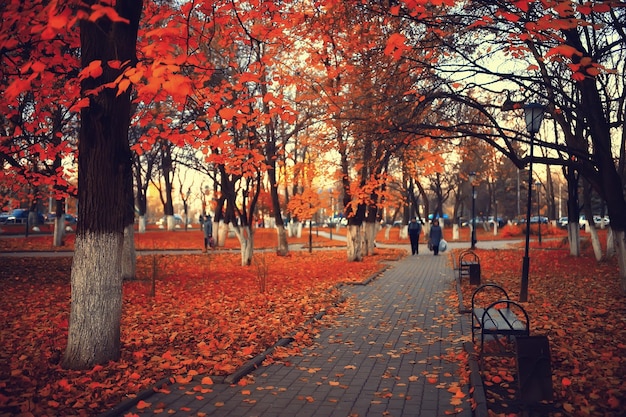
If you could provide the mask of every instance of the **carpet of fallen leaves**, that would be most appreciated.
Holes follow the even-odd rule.
[[[149,230],[145,233],[135,233],[135,245],[137,250],[165,250],[169,249],[182,250],[201,250],[203,246],[203,234],[200,230],[191,228],[187,230],[180,229],[173,231],[157,230]],[[57,247],[53,246],[52,234],[29,234],[28,238],[23,235],[6,235],[0,238],[0,252],[19,251],[74,251],[75,237],[74,233],[67,233],[63,240],[63,246]],[[254,249],[271,249],[277,246],[276,231],[271,228],[254,229]],[[312,238],[313,247],[323,247],[346,246],[345,241],[324,237],[324,233],[319,234],[317,230],[313,229]],[[309,247],[309,232],[305,229],[299,237],[294,236],[288,237],[289,244]],[[229,236],[219,249],[230,250],[238,250],[240,246],[238,239],[234,236]]]
[[[82,372],[63,370],[60,365],[66,342],[69,316],[71,257],[2,257],[0,309],[3,324],[0,336],[0,415],[48,416],[94,415],[104,411],[164,378],[173,375],[181,383],[197,374],[222,375],[230,373],[255,355],[264,351],[282,337],[293,336],[296,340],[290,349],[296,349],[310,337],[314,328],[308,323],[315,314],[323,310],[331,312],[341,296],[335,287],[340,283],[365,280],[383,267],[383,261],[398,257],[398,251],[378,250],[376,255],[360,263],[347,264],[345,250],[317,250],[310,254],[306,251],[292,252],[290,256],[280,258],[271,252],[258,252],[251,267],[241,267],[239,252],[211,252],[207,254],[175,255],[163,254],[140,256],[138,260],[138,280],[125,283],[122,325],[122,358],[118,362],[95,366],[92,370]],[[168,239],[168,248],[176,248],[190,237],[184,232],[178,232]]]
[[[584,246],[583,257],[572,257],[559,239],[542,243],[541,249],[534,241],[530,254],[529,301],[523,304],[531,320],[531,335],[546,335],[550,343],[554,404],[562,416],[623,416],[626,409],[626,297],[620,294],[617,261],[612,259],[598,263],[592,255],[588,242]],[[514,416],[518,410],[515,405],[517,384],[514,358],[493,356],[486,358],[482,375],[492,416]],[[477,250],[481,266],[482,283],[492,282],[503,286],[512,300],[518,300],[519,296],[523,250]],[[462,286],[464,306],[469,309],[474,288],[465,281]]]
[[[23,236],[24,231],[21,225],[11,227],[3,225],[0,234],[0,251],[70,251],[74,250],[75,236],[73,232],[67,233],[63,240],[63,246],[53,247],[50,227],[42,228],[41,233],[32,233],[27,237]],[[180,228],[173,231],[166,231],[152,227],[145,233],[135,233],[135,239],[136,249],[141,250],[183,249],[192,250],[200,250],[203,246],[203,234],[197,227],[186,230]],[[346,227],[335,228],[317,227],[312,229],[312,247],[336,247],[345,246]],[[477,228],[476,233],[478,242],[485,241],[523,238],[525,229],[521,226],[508,225],[499,229],[496,235],[482,228]],[[274,229],[266,228],[255,228],[254,233],[254,247],[268,249],[276,247],[276,233]],[[401,237],[401,227],[383,227],[378,231],[376,241],[385,244],[409,243],[408,237]],[[566,231],[558,227],[542,226],[542,236],[547,239],[567,236]],[[309,246],[309,230],[305,227],[299,237],[292,236],[288,237],[289,244]],[[239,246],[239,240],[234,236],[228,236],[222,249],[237,250]],[[459,232],[459,241],[470,241],[469,227],[460,227]],[[444,230],[444,238],[449,241],[453,241],[452,228],[447,226]],[[532,225],[531,232],[534,237],[537,233],[537,227]],[[331,232],[334,239],[327,238]],[[426,242],[423,236],[421,242]]]

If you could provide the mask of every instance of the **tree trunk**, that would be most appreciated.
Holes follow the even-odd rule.
[[[278,244],[277,253],[280,256],[286,256],[289,252],[288,244],[287,235],[285,228],[283,224],[276,224]]]
[[[214,225],[214,237],[217,241],[215,243],[216,247],[225,247],[225,242],[228,236],[229,230],[229,225],[222,220],[218,222],[214,222],[213,227]],[[216,229],[217,226],[217,231]]]
[[[138,233],[144,233],[146,232],[147,220],[145,214],[144,215],[140,215],[138,219]]]
[[[71,275],[71,307],[67,345],[62,366],[73,369],[86,369],[120,358],[120,326],[122,307],[122,285],[121,262],[125,227],[133,222],[132,196],[132,170],[128,134],[130,119],[130,91],[117,95],[117,89],[105,88],[90,96],[89,106],[82,109],[78,151],[78,213],[80,221],[77,225],[75,250]],[[137,33],[142,7],[142,0],[117,1],[115,8],[121,17],[128,19],[129,23],[112,23],[106,16],[94,22],[87,20],[80,21],[81,41],[81,64],[84,68],[96,61],[102,61],[102,75],[96,78],[88,77],[81,82],[81,92],[95,90],[119,77],[120,70],[106,66],[110,60],[130,61],[132,66],[136,61],[136,47]],[[95,0],[85,2],[92,5]]]
[[[455,223],[453,226],[452,234],[453,238],[455,241],[460,239],[459,229],[459,225]]]
[[[374,254],[375,242],[379,224],[376,222],[367,222],[367,221],[363,223],[363,243],[362,252],[364,256],[370,256]]]
[[[71,275],[72,286],[70,324],[67,347],[64,359],[64,365],[73,369],[86,369],[113,360],[118,360],[120,356],[120,325],[122,306],[122,284],[120,263],[123,241],[122,233],[92,233],[88,232],[77,236],[75,252]]]
[[[53,243],[53,247],[59,247],[63,246],[63,238],[65,235],[65,219],[64,215],[58,216],[54,220]]]
[[[603,258],[603,254],[599,237],[596,227],[590,222],[589,229],[590,237],[595,258],[599,263]]]
[[[253,254],[253,235],[250,226],[235,226],[234,228],[235,234],[240,242],[241,262],[241,266],[247,266],[251,265]]]
[[[622,231],[614,231],[614,239],[615,249],[617,256],[620,274],[620,287],[623,294],[626,294],[626,232]]]
[[[167,231],[174,231],[176,227],[175,219],[174,215],[167,215],[166,218],[166,227]]]
[[[607,234],[607,248],[606,253],[607,259],[609,259],[616,255],[615,235],[612,229],[609,225],[607,228],[608,229]]]
[[[134,239],[134,225],[130,225],[125,228],[124,232],[124,236],[121,271],[122,271],[122,280],[128,280],[135,279],[136,275],[136,253]]]
[[[575,222],[568,222],[568,238],[570,250],[570,254],[573,256],[580,256],[580,229],[579,224],[576,220]]]
[[[349,262],[360,261],[362,260],[362,235],[361,237],[362,227],[359,225],[347,225],[347,256]]]

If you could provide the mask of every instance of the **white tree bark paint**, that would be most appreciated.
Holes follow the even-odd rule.
[[[349,262],[358,261],[362,261],[362,241],[363,239],[361,235],[362,230],[361,226],[349,225],[347,227],[347,257]]]
[[[250,226],[234,226],[233,229],[240,243],[241,259],[241,266],[247,266],[251,264],[253,255],[253,235]]]
[[[124,235],[111,233],[87,233],[77,236],[71,275],[72,292],[71,297],[71,309],[67,348],[65,354],[64,363],[80,363],[86,368],[109,361],[113,356],[113,360],[119,359],[120,347],[120,324],[122,308],[122,292],[121,261]]]
[[[568,236],[570,252],[570,255],[575,256],[580,256],[580,232],[579,223],[575,222],[569,222],[567,228],[568,226]]]
[[[58,247],[63,246],[63,238],[65,235],[65,216],[57,216],[54,221],[53,242],[53,246]]]
[[[147,220],[145,215],[141,215],[143,216],[139,216],[138,221],[138,233],[144,233],[146,232],[147,224]]]
[[[125,280],[135,279],[136,275],[136,254],[134,238],[134,225],[131,224],[126,227],[124,231],[124,238],[122,258],[122,279]]]

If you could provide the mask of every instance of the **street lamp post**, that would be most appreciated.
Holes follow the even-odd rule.
[[[542,221],[540,213],[540,185],[541,185],[539,181],[538,180],[535,184],[537,188],[537,204],[538,224],[538,240],[539,246],[541,246],[542,240],[541,229],[541,225]]]
[[[528,298],[529,264],[530,264],[529,255],[530,229],[530,222],[532,198],[532,187],[533,183],[532,178],[533,150],[535,134],[539,131],[544,114],[544,108],[541,104],[535,103],[530,103],[524,106],[524,113],[527,133],[530,133],[530,152],[528,176],[528,190],[527,203],[526,222],[525,253],[523,259],[520,299],[521,302],[526,302]]]
[[[475,227],[476,229],[475,214],[475,207],[476,193],[475,188],[476,172],[470,172],[469,179],[471,183],[472,191],[472,220],[471,225],[472,223],[471,238],[471,250],[475,249],[476,242],[477,242],[476,238],[476,234]]]

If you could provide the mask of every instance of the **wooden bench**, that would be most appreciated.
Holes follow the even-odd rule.
[[[470,249],[464,251],[459,254],[458,262],[459,280],[461,283],[464,277],[468,277],[471,285],[480,285],[481,275],[480,265],[480,261],[478,256],[475,252]]]
[[[476,333],[480,332],[481,341],[480,356],[483,357],[485,338],[492,338],[499,342],[501,337],[506,337],[507,341],[511,341],[514,336],[530,336],[529,328],[530,324],[529,317],[523,306],[516,302],[509,299],[509,296],[503,288],[495,284],[488,283],[480,286],[475,290],[472,296],[471,310],[472,318],[472,340],[474,343]]]

